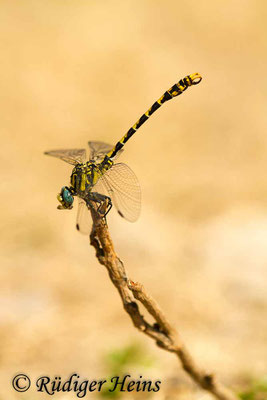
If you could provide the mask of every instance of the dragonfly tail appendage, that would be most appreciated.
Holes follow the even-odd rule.
[[[167,101],[181,94],[190,86],[195,85],[201,82],[202,78],[198,72],[193,74],[189,75],[182,79],[168,90],[148,109],[140,118],[128,131],[122,138],[106,156],[107,158],[111,159],[115,157],[117,153],[121,150],[124,145],[134,134],[148,119],[149,117]]]

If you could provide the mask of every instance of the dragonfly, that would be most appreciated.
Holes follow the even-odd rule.
[[[86,160],[86,149],[66,149],[54,150],[45,152],[46,155],[53,156],[73,165],[69,186],[63,186],[57,197],[59,202],[58,209],[72,209],[75,195],[79,200],[76,224],[76,228],[80,232],[87,235],[90,231],[91,227],[90,205],[94,202],[99,204],[98,210],[101,210],[103,202],[107,202],[107,208],[103,216],[104,218],[114,204],[120,216],[131,222],[136,221],[140,215],[141,205],[141,192],[139,183],[137,178],[133,171],[124,163],[117,163],[116,160],[123,150],[124,145],[149,118],[158,109],[167,101],[181,94],[189,87],[197,84],[201,82],[202,78],[199,73],[194,73],[180,80],[169,89],[152,105],[114,146],[100,141],[88,141],[90,152],[89,159]]]

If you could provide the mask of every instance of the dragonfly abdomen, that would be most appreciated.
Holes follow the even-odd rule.
[[[167,101],[181,94],[190,86],[198,84],[203,78],[197,73],[187,76],[179,81],[179,82],[175,84],[169,89],[146,111],[141,117],[128,131],[109,153],[108,151],[107,155],[108,159],[114,159],[117,153],[121,150],[124,145],[143,124],[147,121],[149,117]]]

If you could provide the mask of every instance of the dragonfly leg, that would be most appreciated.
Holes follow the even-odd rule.
[[[99,213],[105,218],[107,214],[108,214],[112,207],[112,202],[110,197],[96,192],[90,192],[88,199],[89,201],[93,201],[99,204],[97,210],[98,214]],[[105,202],[107,204],[104,214],[102,210],[102,209]]]

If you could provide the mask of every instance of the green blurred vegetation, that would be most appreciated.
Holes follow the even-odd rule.
[[[114,348],[104,356],[104,363],[106,367],[107,371],[107,381],[110,382],[110,379],[115,376],[119,376],[122,378],[127,374],[131,374],[132,371],[136,369],[136,367],[141,367],[147,369],[153,366],[156,360],[149,355],[147,353],[139,343],[135,342],[121,348]],[[99,393],[100,397],[107,398],[119,398],[122,394],[118,389],[113,392],[108,391],[114,385],[111,383],[108,385]],[[149,396],[149,392],[144,395]]]
[[[250,384],[249,388],[239,394],[239,397],[243,400],[267,400],[267,377],[264,378],[260,380],[256,380]]]

